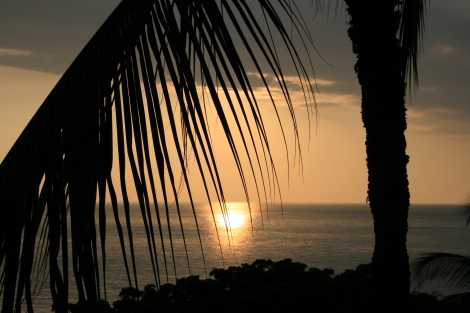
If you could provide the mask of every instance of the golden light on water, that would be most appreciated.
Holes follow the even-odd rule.
[[[226,204],[227,208],[226,214],[220,213],[216,215],[217,223],[221,226],[226,227],[232,230],[234,230],[243,226],[248,226],[250,222],[249,212],[248,205],[242,202],[230,202]]]

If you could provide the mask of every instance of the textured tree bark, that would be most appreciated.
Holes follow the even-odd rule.
[[[400,21],[400,12],[396,10],[399,0],[345,0],[348,6],[348,12],[351,18],[348,34],[353,44],[353,50],[358,59],[355,68],[362,91],[362,117],[366,133],[366,143],[368,175],[368,197],[374,221],[375,247],[372,259],[373,268],[372,273],[372,298],[377,312],[404,312],[409,301],[410,281],[409,259],[406,246],[407,222],[410,197],[408,185],[407,166],[409,158],[406,152],[406,141],[404,133],[407,127],[405,101],[406,86],[401,74],[401,65],[405,59],[396,35]]]

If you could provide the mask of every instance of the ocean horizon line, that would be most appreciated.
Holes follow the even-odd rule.
[[[356,202],[282,202],[282,205],[369,205],[368,203]],[[415,202],[417,203],[412,202],[409,206],[415,205],[438,206],[455,206],[459,205],[463,206],[467,205],[463,202],[457,203],[433,203]],[[204,205],[209,203],[209,202],[198,201],[193,203],[195,205]],[[247,203],[247,201],[226,201],[226,203]],[[269,206],[281,206],[280,201],[275,203],[268,203]],[[139,205],[139,201],[129,201],[129,205]],[[184,204],[190,204],[190,201],[179,201],[179,203]],[[250,203],[253,205],[257,205],[260,203],[251,201]],[[112,204],[112,201],[105,201],[105,204]],[[175,203],[175,201],[170,201],[167,203],[171,204]],[[164,205],[164,202],[158,202],[158,204]],[[119,204],[125,203],[121,201],[117,203]],[[216,201],[212,201],[211,203],[219,203]],[[149,202],[153,204],[153,201]],[[266,204],[262,203],[264,205]]]

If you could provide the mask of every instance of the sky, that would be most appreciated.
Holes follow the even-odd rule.
[[[292,142],[290,148],[290,158],[287,164],[285,149],[275,129],[271,135],[283,202],[364,203],[367,196],[367,175],[365,147],[365,134],[360,115],[360,88],[353,70],[355,59],[347,33],[347,18],[342,7],[335,12],[316,14],[308,0],[297,0],[321,57],[310,48],[317,85],[318,120],[313,119],[309,128],[306,111],[299,98],[296,104],[302,151],[303,169],[294,158]],[[428,7],[423,49],[419,62],[419,88],[407,97],[408,127],[406,134],[410,159],[408,170],[412,203],[462,203],[470,192],[470,92],[470,4],[467,0],[435,0]],[[0,161],[5,156],[28,122],[73,60],[119,2],[115,0],[74,1],[68,0],[27,1],[23,0],[10,1],[0,0],[0,105]],[[227,170],[223,179],[228,201],[244,201],[243,190],[236,176],[235,166],[221,156],[221,167]],[[195,178],[194,189],[197,201],[204,201],[202,189]],[[264,118],[272,122],[276,117],[269,111]],[[288,111],[280,105],[281,115]]]

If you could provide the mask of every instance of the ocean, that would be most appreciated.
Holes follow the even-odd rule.
[[[161,215],[163,233],[167,264],[167,271],[161,249],[161,241],[158,232],[157,220],[153,211],[153,220],[161,282],[175,282],[175,277],[184,277],[191,274],[206,277],[212,268],[219,268],[249,263],[259,259],[271,259],[276,261],[288,258],[320,269],[331,268],[340,273],[347,269],[355,269],[358,265],[370,262],[374,244],[373,223],[368,204],[296,204],[272,205],[261,210],[258,205],[252,204],[249,209],[246,203],[227,203],[228,217],[221,214],[220,208],[214,205],[212,214],[209,204],[198,204],[195,208],[199,229],[200,239],[195,225],[193,212],[189,204],[181,204],[181,219],[184,230],[186,250],[175,204],[170,205],[170,227],[166,226],[167,218],[165,214]],[[419,205],[411,205],[409,216],[408,250],[411,260],[415,259],[419,253],[430,252],[443,252],[466,254],[470,236],[470,229],[465,228],[464,220],[458,215],[462,207],[458,205]],[[118,299],[119,290],[128,285],[127,278],[113,214],[109,206],[107,216],[106,267],[107,298],[110,303]],[[150,283],[155,283],[142,215],[138,204],[132,204],[131,209],[131,217],[137,264],[136,269],[140,288]],[[35,312],[50,312],[51,301],[48,281],[34,303]],[[70,272],[70,302],[75,301],[77,296],[72,272]],[[122,205],[120,211],[121,224],[127,233]],[[428,286],[425,290],[441,290],[438,285]],[[169,229],[172,233],[173,254],[171,253],[171,244],[168,234]],[[128,247],[127,255],[132,276],[132,265]],[[176,274],[173,265],[173,255],[176,265]]]

